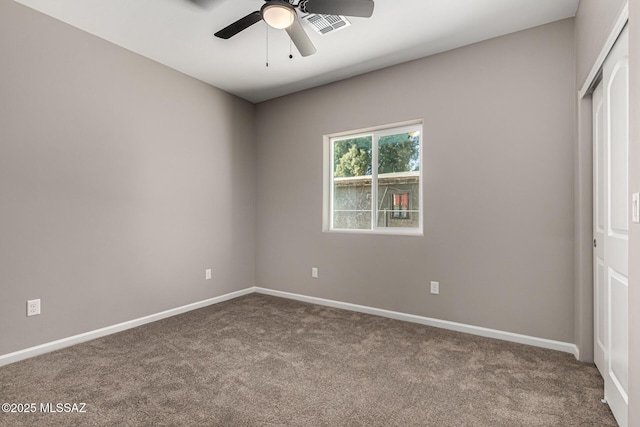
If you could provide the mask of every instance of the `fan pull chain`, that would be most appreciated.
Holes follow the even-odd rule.
[[[266,29],[266,67],[269,67],[269,41],[268,43],[269,35],[269,25],[265,25]]]
[[[292,52],[292,41],[290,38],[289,42],[290,40],[290,46],[289,59],[293,59]]]

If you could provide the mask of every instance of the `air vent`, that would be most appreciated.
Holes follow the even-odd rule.
[[[315,30],[322,35],[345,28],[351,25],[351,24],[345,16],[327,15],[314,14],[310,14],[303,17],[302,19],[308,21]]]

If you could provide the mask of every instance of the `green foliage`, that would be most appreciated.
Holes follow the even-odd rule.
[[[415,171],[419,171],[419,139],[418,135],[404,134],[386,136],[379,138],[378,155],[378,174],[398,172]]]
[[[335,142],[334,147],[334,177],[346,177],[363,176],[371,173],[371,137],[362,137],[358,138],[347,139]]]
[[[380,137],[378,143],[378,174],[419,170],[419,135],[405,133]],[[334,142],[334,177],[348,177],[371,175],[372,149],[372,138],[368,136],[343,140]]]

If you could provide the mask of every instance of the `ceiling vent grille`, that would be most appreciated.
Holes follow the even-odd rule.
[[[306,20],[317,32],[323,35],[331,32],[346,28],[352,24],[349,21],[345,16],[327,15],[314,14],[310,14],[302,17],[302,19]]]

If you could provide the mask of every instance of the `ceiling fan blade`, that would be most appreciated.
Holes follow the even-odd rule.
[[[260,11],[256,11],[240,19],[214,34],[217,37],[224,39],[228,39],[240,32],[244,30],[254,24],[262,20],[262,17]]]
[[[338,15],[358,17],[371,17],[374,9],[374,0],[307,0],[302,6],[302,10],[308,13],[334,15]]]
[[[292,24],[286,30],[292,41],[300,53],[304,57],[309,56],[317,52],[315,47],[300,23],[297,14]]]

